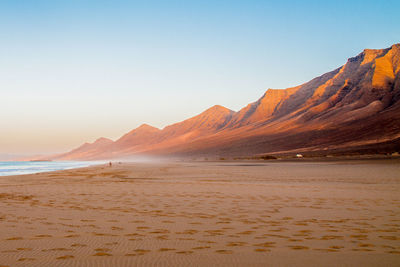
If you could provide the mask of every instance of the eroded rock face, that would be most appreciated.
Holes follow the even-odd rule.
[[[148,125],[143,125],[133,130],[114,142],[107,139],[100,139],[92,144],[86,144],[68,153],[56,156],[60,159],[95,159],[124,156],[138,153],[155,154],[221,154],[238,155],[301,149],[322,149],[328,147],[335,147],[389,142],[400,137],[400,44],[396,44],[386,49],[366,49],[355,57],[349,58],[345,65],[335,70],[320,76],[302,85],[286,89],[268,89],[260,99],[237,112],[217,105],[190,119],[168,126],[161,130]]]

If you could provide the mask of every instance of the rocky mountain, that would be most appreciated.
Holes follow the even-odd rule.
[[[400,150],[400,44],[396,44],[387,49],[366,49],[355,57],[349,58],[346,64],[337,69],[322,75],[302,85],[286,89],[268,89],[260,99],[236,112],[220,106],[215,106],[192,118],[160,129],[145,125],[133,130],[114,142],[107,139],[100,139],[92,144],[86,144],[65,154],[58,155],[56,159],[90,159],[115,158],[138,154],[186,156],[190,155],[239,156],[303,152],[314,153],[342,152],[361,153],[371,153],[392,152]]]
[[[95,142],[91,143],[86,143],[75,149],[67,153],[59,155],[57,155],[53,157],[49,157],[47,158],[58,160],[73,160],[78,158],[81,159],[88,159],[99,153],[99,152],[108,150],[114,143],[112,140],[103,137],[98,139]]]

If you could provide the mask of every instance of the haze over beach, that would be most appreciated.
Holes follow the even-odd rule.
[[[1,94],[0,109],[0,266],[360,266],[400,266],[400,38],[400,4],[396,1],[189,1],[51,1],[1,1],[0,6]]]

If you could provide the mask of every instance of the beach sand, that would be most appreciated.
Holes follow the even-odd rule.
[[[29,175],[0,177],[0,266],[227,266],[400,266],[400,160],[377,160],[332,162],[298,162],[283,162],[275,161],[126,163],[100,166]]]

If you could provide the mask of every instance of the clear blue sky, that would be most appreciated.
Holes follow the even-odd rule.
[[[400,41],[400,1],[156,1],[72,1],[9,0],[0,2],[0,153],[29,153],[62,151],[102,136],[114,139],[143,123],[161,127],[195,115],[216,103],[237,110],[260,97],[267,88],[283,88],[298,85],[344,64],[348,57],[354,56],[366,48],[384,48]]]

